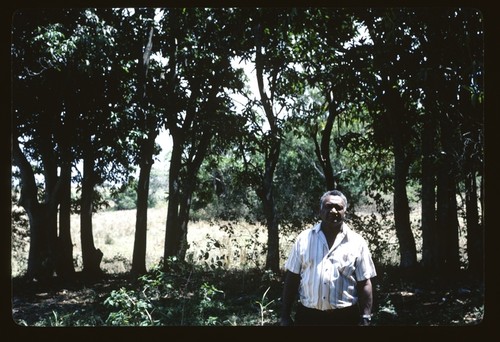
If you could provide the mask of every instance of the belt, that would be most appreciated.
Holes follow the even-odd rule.
[[[305,306],[301,303],[298,304],[307,310],[312,310],[326,314],[333,313],[337,313],[342,310],[346,310],[350,309],[352,310],[357,309],[357,305],[355,304],[346,307],[331,309],[325,310],[315,309],[317,308],[312,308]]]

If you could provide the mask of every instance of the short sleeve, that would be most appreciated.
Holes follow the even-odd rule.
[[[370,253],[368,246],[363,239],[360,244],[360,255],[359,259],[357,263],[356,272],[355,270],[357,280],[364,280],[372,278],[376,276],[376,271],[375,266]]]
[[[301,269],[301,260],[302,260],[300,252],[300,236],[301,238],[300,234],[290,250],[289,254],[284,266],[286,270],[296,274],[299,274]]]

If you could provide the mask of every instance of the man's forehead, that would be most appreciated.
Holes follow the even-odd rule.
[[[342,197],[335,195],[328,195],[324,200],[324,204],[344,204]]]

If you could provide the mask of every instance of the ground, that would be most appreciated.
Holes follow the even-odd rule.
[[[484,287],[476,280],[461,276],[445,280],[422,276],[403,279],[390,272],[382,272],[373,282],[375,292],[374,305],[374,325],[385,326],[459,326],[481,325],[483,319],[484,309]],[[21,279],[14,279],[12,283],[12,316],[14,321],[21,326],[44,325],[57,325],[63,320],[60,316],[66,313],[80,312],[87,317],[82,325],[92,324],[88,317],[94,317],[96,325],[102,325],[107,313],[102,303],[113,289],[130,286],[131,282],[130,274],[114,274],[92,281],[83,281],[79,276],[70,282],[52,281],[49,285],[38,282],[27,282]],[[73,321],[72,325],[79,325],[77,321]]]

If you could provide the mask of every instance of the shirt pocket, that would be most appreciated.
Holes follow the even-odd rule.
[[[344,253],[339,260],[339,272],[343,275],[347,277],[351,277],[352,276],[354,272],[356,267],[355,268],[356,257],[354,254],[350,253]]]

